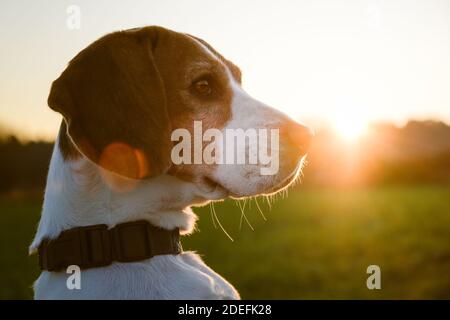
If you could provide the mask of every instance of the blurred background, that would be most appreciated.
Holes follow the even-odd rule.
[[[450,299],[450,108],[450,2],[444,0],[342,1],[182,1],[20,1],[0,2],[0,189],[0,299],[27,299],[32,297],[31,285],[39,274],[36,257],[28,257],[28,246],[32,239],[39,219],[49,159],[61,118],[47,107],[46,101],[50,86],[73,56],[97,38],[112,31],[146,25],[159,25],[201,37],[242,68],[244,87],[250,94],[314,128],[317,133],[299,184],[276,197],[218,203],[213,206],[221,222],[234,241],[214,226],[210,216],[211,206],[195,209],[200,216],[199,232],[183,239],[184,248],[198,251],[209,265],[236,286],[243,298],[296,299],[325,298]],[[366,267],[375,264],[381,267],[382,290],[368,290]]]

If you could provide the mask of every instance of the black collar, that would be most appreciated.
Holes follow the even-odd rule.
[[[109,265],[115,261],[120,262],[130,262],[148,259],[157,255],[178,254],[182,252],[179,236],[179,229],[167,230],[156,227],[144,220],[122,223],[110,229],[105,224],[73,228],[62,232],[56,239],[45,239],[38,248],[39,256],[39,265],[42,270],[55,271],[61,271],[71,265],[76,265],[83,269],[105,266]]]

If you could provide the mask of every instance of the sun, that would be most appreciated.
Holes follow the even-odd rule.
[[[343,116],[338,116],[334,119],[333,124],[334,129],[337,135],[347,142],[355,142],[361,138],[367,131],[368,127],[368,120],[366,117],[359,115],[358,116],[354,115],[353,116],[341,115]]]

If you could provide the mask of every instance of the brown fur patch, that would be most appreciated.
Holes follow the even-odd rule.
[[[164,47],[165,51],[155,51],[155,57],[160,67],[160,71],[166,87],[168,106],[173,129],[182,128],[189,130],[193,136],[194,121],[202,121],[203,131],[212,128],[222,129],[231,117],[232,92],[227,71],[229,62],[202,40],[179,33],[174,33],[168,38],[159,40],[168,42]],[[185,180],[193,181],[201,178],[214,169],[215,165],[197,164],[182,164],[176,166],[172,166],[169,172]],[[214,84],[216,91],[212,98],[202,99],[195,96],[191,91],[193,80],[207,78]],[[211,51],[212,55],[207,52],[197,41],[199,41]],[[192,151],[194,146],[192,138]]]
[[[133,150],[139,150],[140,162],[148,164],[149,169],[145,176],[153,176],[162,173],[171,166],[170,155],[172,144],[170,140],[171,130],[178,128],[185,128],[193,132],[193,121],[203,121],[203,130],[210,128],[222,128],[231,117],[231,107],[232,93],[228,77],[227,68],[239,83],[242,76],[239,69],[219,54],[206,42],[197,38],[158,27],[148,27],[113,33],[101,38],[79,53],[69,64],[67,68],[53,84],[48,103],[51,108],[63,114],[68,125],[68,131],[72,139],[84,154],[100,165],[101,156],[107,151],[108,157],[107,169],[134,178],[143,178],[142,171],[133,159],[124,156],[121,148],[107,149],[112,145],[127,145]],[[64,121],[61,127],[59,147],[66,159],[76,158],[78,154],[66,132],[66,125]],[[189,179],[205,170],[212,170],[202,165],[182,165],[171,168],[170,173]],[[213,87],[213,94],[207,97],[197,95],[193,87],[196,80],[205,76]],[[201,42],[214,56],[209,55],[197,41]],[[131,159],[129,163],[124,163],[127,159]]]
[[[119,32],[108,35],[98,40],[79,53],[71,62],[59,78],[53,83],[48,102],[51,108],[63,114],[68,125],[68,131],[72,139],[84,154],[97,163],[105,148],[112,143],[123,143],[141,151],[152,169],[150,175],[157,175],[167,170],[170,165],[170,153],[171,145],[170,138],[171,130],[163,84],[153,59],[153,52],[160,32],[159,28],[146,28],[136,31]],[[63,138],[62,146],[67,146],[67,139]],[[108,168],[118,173],[124,172],[115,168]]]

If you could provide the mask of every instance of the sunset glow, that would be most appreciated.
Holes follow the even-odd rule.
[[[368,124],[368,120],[361,117],[347,117],[343,116],[336,119],[333,124],[333,127],[337,135],[339,135],[344,141],[349,142],[355,142],[360,138],[367,132]]]
[[[134,1],[132,5],[118,1],[108,1],[99,5],[87,0],[78,0],[77,4],[81,13],[81,28],[74,31],[66,26],[68,3],[13,1],[0,3],[0,23],[6,32],[1,34],[2,52],[0,88],[0,128],[5,127],[29,138],[53,140],[62,118],[47,106],[46,102],[52,81],[56,79],[75,55],[98,38],[113,31],[148,25],[158,25],[202,38],[243,70],[244,89],[257,99],[280,110],[295,119],[311,125],[307,120],[330,123],[343,138],[352,140],[364,132],[368,119],[354,118],[353,110],[363,107],[371,112],[369,120],[384,120],[400,125],[411,118],[418,119],[438,118],[450,122],[450,62],[448,58],[450,47],[450,2],[445,0],[427,1],[386,1],[336,2],[331,0],[309,1],[283,1],[275,4],[269,1],[243,1],[232,0],[224,2],[195,1],[195,4],[182,1]],[[201,19],[189,19],[200,12],[208,12],[208,16]],[[338,112],[344,115],[335,120],[333,115]],[[18,19],[26,12],[30,17]],[[16,65],[7,61],[20,61]]]

